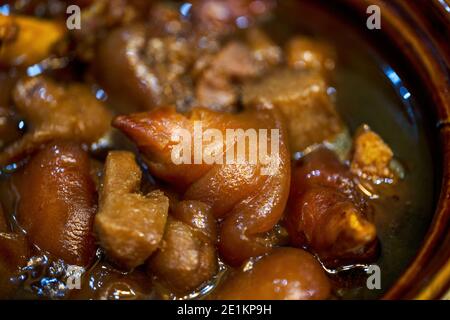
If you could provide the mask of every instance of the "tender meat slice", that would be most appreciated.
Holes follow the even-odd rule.
[[[259,105],[263,105],[269,108],[275,108],[280,110],[283,114],[288,124],[291,152],[302,151],[309,146],[320,143],[326,140],[331,140],[344,130],[344,126],[329,95],[327,93],[327,85],[320,73],[315,72],[311,72],[287,70],[282,70],[273,73],[265,77],[260,81],[252,83],[246,84],[243,89],[243,102],[246,108],[251,108]]]
[[[96,190],[90,174],[90,164],[88,154],[75,143],[60,142],[48,145],[32,157],[21,172],[14,176],[14,186],[17,190],[19,200],[17,210],[17,219],[22,228],[26,231],[30,241],[43,250],[48,252],[70,264],[85,266],[91,262],[95,254],[96,249],[92,232],[93,217],[96,211]]]
[[[13,93],[15,103],[20,115],[24,117],[29,131],[19,140],[7,146],[0,154],[0,165],[4,165],[10,162],[16,161],[31,153],[43,144],[51,141],[68,139],[86,143],[96,142],[110,130],[111,114],[101,102],[95,99],[87,88],[80,84],[72,84],[68,86],[62,86],[49,79],[42,77],[30,78],[19,81]]]
[[[80,290],[71,290],[70,299],[76,299],[85,300],[89,299],[100,300],[143,300],[155,298],[155,295],[152,284],[152,280],[146,275],[144,271],[136,270],[126,273],[115,269],[105,262],[99,262],[89,273],[84,275],[82,281]]]
[[[213,294],[213,298],[221,300],[323,300],[329,297],[331,289],[330,283],[318,261],[310,254],[304,250],[292,248],[280,248],[272,250],[273,252],[252,263],[252,267],[239,271],[228,278],[224,282]]]
[[[250,28],[246,33],[246,38],[247,42],[251,49],[254,57],[261,65],[264,70],[266,70],[281,63],[283,57],[283,53],[280,47],[269,38],[269,36],[260,29],[254,28]]]
[[[123,268],[132,269],[144,263],[147,258],[157,249],[163,235],[169,207],[169,200],[161,191],[154,191],[146,195],[140,194],[139,190],[142,176],[142,172],[136,163],[133,154],[129,152],[113,151],[108,154],[104,170],[103,185],[100,194],[99,211],[95,218],[95,228],[101,245],[110,259]]]
[[[149,34],[149,30],[143,24],[135,24],[112,31],[100,45],[97,56],[99,78],[109,94],[120,104],[124,105],[123,110],[149,110],[160,105],[175,104],[181,109],[190,103],[193,98],[192,87],[187,73],[194,60],[195,46],[184,38],[171,35],[159,35]]]
[[[261,67],[249,48],[242,43],[233,41],[224,46],[211,60],[209,64],[199,78],[196,88],[196,94],[197,102],[202,106],[207,107],[213,110],[231,112],[236,110],[236,105],[238,98],[238,92],[233,82],[256,76],[261,72]]]
[[[10,278],[18,274],[21,267],[25,266],[30,253],[30,250],[27,242],[24,236],[17,234],[0,232],[0,299],[14,298],[14,293],[17,289],[17,284],[13,283]]]
[[[148,266],[149,273],[154,274],[171,289],[179,293],[187,293],[199,287],[208,281],[217,273],[218,267],[218,263],[215,245],[215,238],[210,234],[204,232],[209,231],[200,221],[194,221],[199,214],[204,217],[209,213],[198,211],[193,215],[188,202],[184,206],[182,200],[181,204],[182,208],[177,209],[177,215],[185,218],[186,222],[177,220],[169,217],[161,247],[153,257],[149,259]],[[191,211],[183,213],[179,211],[185,210]],[[198,222],[200,222],[200,226],[197,228]]]
[[[300,70],[314,70],[322,73],[325,75],[329,75],[335,69],[337,57],[333,47],[324,42],[306,37],[296,37],[291,39],[286,46],[286,57],[288,66]]]
[[[390,148],[376,132],[372,131],[368,126],[364,126],[358,130],[354,140],[354,151],[351,163],[351,171],[362,178],[367,179],[375,183],[388,182],[393,182],[398,178],[395,173],[391,168],[391,165],[394,155]]]
[[[266,15],[274,8],[276,1],[272,0],[196,0],[192,2],[192,13],[194,21],[200,29],[209,31],[207,32],[224,35],[232,31],[236,30],[239,25],[239,21],[244,24],[239,27],[244,27],[253,24],[258,17]]]
[[[64,37],[66,30],[64,25],[57,22],[38,19],[24,16],[6,15],[0,15],[0,66],[28,66],[37,63],[46,58],[50,55],[55,44]]]
[[[289,190],[290,172],[290,158],[286,144],[286,135],[284,125],[275,111],[269,110],[248,111],[237,114],[221,113],[202,108],[194,108],[187,116],[177,113],[174,108],[161,108],[150,112],[119,117],[115,119],[113,125],[121,130],[135,142],[144,156],[151,173],[182,191],[184,200],[198,200],[210,205],[216,218],[221,218],[219,249],[222,256],[229,264],[238,265],[251,256],[258,256],[271,250],[271,244],[266,238],[266,233],[271,230],[280,218],[284,210]],[[175,165],[172,155],[177,155],[180,144],[174,133],[187,131],[190,137],[195,137],[194,128],[200,123],[204,131],[215,128],[224,139],[220,142],[204,143],[203,148],[196,155],[214,155],[212,162],[201,161],[195,165],[195,148],[191,148],[183,158],[194,161],[183,161]],[[253,150],[254,156],[264,150],[253,140],[245,146],[242,161],[226,161],[226,150],[234,150],[247,139],[230,138],[227,144],[226,129],[241,129],[244,134],[247,129],[256,133],[259,129],[268,130],[260,136],[266,136],[268,145],[273,145],[273,152],[269,152],[266,157],[260,156],[254,157],[249,154]],[[231,151],[231,159],[236,159]],[[206,148],[216,150],[212,152]]]
[[[290,199],[286,217],[286,225],[291,238],[291,242],[296,246],[305,247],[313,252],[328,266],[333,267],[348,263],[362,262],[372,260],[376,251],[377,239],[375,226],[367,220],[371,209],[357,188],[354,178],[347,167],[340,163],[335,154],[325,148],[321,148],[305,156],[295,168],[292,179]]]

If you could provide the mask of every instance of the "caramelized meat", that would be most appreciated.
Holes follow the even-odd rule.
[[[236,105],[238,98],[237,88],[233,85],[233,81],[242,80],[248,78],[257,76],[261,71],[260,66],[248,47],[241,43],[237,42],[230,42],[219,52],[212,58],[210,64],[203,72],[197,84],[196,91],[196,96],[198,103],[202,106],[207,107],[213,110],[230,112],[236,110]]]
[[[120,104],[124,104],[127,110],[149,110],[157,106],[168,104],[178,104],[180,108],[189,103],[192,98],[190,82],[186,75],[192,63],[194,49],[188,41],[172,36],[149,35],[144,25],[138,24],[118,29],[110,33],[106,39],[100,44],[97,57],[100,80],[107,90]]]
[[[229,264],[238,265],[249,257],[263,254],[270,251],[271,245],[265,239],[265,233],[271,230],[281,217],[288,196],[290,176],[290,164],[283,124],[274,111],[267,110],[251,111],[234,115],[214,112],[204,108],[196,108],[187,116],[176,113],[175,108],[162,108],[150,112],[115,118],[113,125],[123,131],[129,138],[133,140],[144,155],[150,171],[157,177],[172,184],[183,192],[183,198],[187,200],[198,200],[210,205],[216,218],[223,219],[220,229],[219,252]],[[207,160],[195,165],[195,148],[191,148],[184,156],[186,162],[179,164],[175,164],[172,157],[179,145],[173,134],[181,129],[187,130],[190,136],[198,139],[198,132],[193,130],[200,123],[203,130],[216,129],[222,137],[226,137],[226,129],[255,130],[255,136],[258,129],[268,129],[269,135],[267,142],[278,148],[278,153],[275,149],[265,157],[257,157],[252,162],[251,148],[259,145],[254,141],[249,143],[250,148],[244,148],[245,160],[226,162],[226,151],[238,148],[236,136],[227,143],[223,141],[210,141],[199,150],[202,155],[210,155]],[[271,129],[278,130],[280,141],[272,140],[270,135]],[[253,155],[257,155],[260,146],[253,150]],[[248,139],[240,139],[241,145]]]
[[[0,66],[28,66],[39,62],[49,56],[55,44],[63,38],[66,30],[63,25],[56,22],[22,16],[6,15],[0,15]]]
[[[87,153],[76,144],[67,142],[49,144],[31,158],[23,170],[14,179],[19,198],[17,210],[17,218],[21,226],[27,233],[30,241],[42,249],[65,261],[70,264],[85,266],[91,262],[95,253],[95,246],[92,231],[92,224],[96,208],[96,195],[95,186],[90,175],[89,160]]]
[[[351,166],[351,171],[362,178],[367,179],[375,183],[386,182],[392,182],[397,178],[395,172],[391,169],[391,165],[393,158],[393,153],[389,146],[384,142],[380,136],[371,130],[368,126],[364,126],[358,130],[354,142],[354,151]]]
[[[164,236],[160,249],[148,262],[148,269],[149,273],[154,274],[173,291],[186,294],[207,282],[215,275],[218,269],[218,264],[215,246],[215,239],[208,233],[212,230],[207,230],[201,221],[194,221],[200,214],[203,218],[209,213],[196,204],[197,208],[192,211],[192,203],[183,205],[181,201],[181,208],[177,208],[178,216],[184,217],[187,222],[174,219],[169,217]],[[208,217],[206,221],[213,219],[213,217]]]
[[[278,248],[268,255],[255,262],[252,262],[250,267],[238,272],[227,279],[217,290],[214,294],[214,298],[222,300],[320,300],[327,299],[330,294],[330,283],[325,274],[321,266],[312,255],[300,249],[288,248]]]
[[[168,198],[160,191],[154,191],[146,195],[140,194],[139,190],[141,181],[142,173],[135,161],[133,153],[127,152],[113,151],[108,154],[105,166],[102,188],[100,194],[99,211],[95,218],[95,228],[101,245],[110,259],[123,268],[132,269],[144,263],[147,258],[157,249],[163,235],[169,206]]]
[[[331,140],[344,130],[344,126],[327,91],[327,86],[322,76],[316,72],[312,72],[285,70],[281,70],[264,77],[259,81],[245,85],[243,89],[243,103],[248,108],[261,105],[271,108],[279,109],[283,114],[288,124],[291,152],[302,151],[309,146],[320,143],[326,140]]]
[[[30,78],[19,81],[13,93],[14,100],[19,113],[26,121],[29,131],[19,140],[7,146],[0,155],[0,166],[17,160],[39,148],[41,144],[56,140],[68,139],[88,143],[93,143],[105,135],[110,129],[111,114],[101,102],[95,99],[86,87],[80,84],[72,84],[66,87],[62,86],[47,78],[42,77]]]
[[[323,262],[329,266],[335,266],[349,262],[363,261],[372,259],[376,248],[376,227],[367,220],[369,211],[367,203],[358,190],[353,177],[348,168],[340,163],[336,156],[329,150],[321,148],[305,156],[295,168],[293,174],[289,204],[286,219],[286,224],[293,244],[300,247],[305,247],[317,254]]]
[[[289,41],[286,47],[286,57],[288,66],[300,70],[312,70],[320,72],[325,75],[329,75],[335,69],[336,63],[336,53],[333,48],[326,43],[306,37],[295,37]]]
[[[98,42],[107,33],[116,28],[133,23],[148,16],[148,12],[151,2],[143,0],[105,0],[85,1],[81,1],[90,3],[83,3],[81,13],[80,23],[83,28],[71,30],[70,34],[74,40],[75,46],[74,50],[78,58],[85,61],[92,61],[96,55],[95,49]],[[69,4],[75,4],[72,0]]]

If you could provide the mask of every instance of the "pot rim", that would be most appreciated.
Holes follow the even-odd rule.
[[[343,0],[352,7],[357,9],[360,14],[367,18],[366,9],[371,5],[378,5],[381,9],[383,37],[387,36],[392,43],[405,57],[409,65],[413,66],[424,92],[429,95],[434,104],[433,111],[437,114],[436,124],[440,141],[440,157],[442,161],[442,176],[440,193],[434,216],[424,241],[415,257],[406,270],[381,299],[437,299],[442,298],[450,287],[450,49],[448,41],[450,32],[450,5],[448,0],[415,1],[409,2],[402,0]]]

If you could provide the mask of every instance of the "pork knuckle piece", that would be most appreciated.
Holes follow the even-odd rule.
[[[183,194],[184,200],[198,200],[210,205],[214,216],[223,220],[220,227],[219,251],[228,264],[238,265],[249,257],[263,254],[271,250],[271,246],[265,238],[265,233],[271,230],[281,217],[287,200],[290,180],[290,160],[284,126],[276,112],[269,110],[251,111],[238,114],[228,114],[215,112],[204,108],[195,108],[187,115],[178,114],[174,108],[161,108],[150,112],[118,117],[114,120],[113,125],[123,131],[130,139],[134,141],[144,156],[152,174],[178,188]],[[231,140],[230,145],[220,144],[220,148],[216,148],[215,159],[224,160],[221,165],[217,160],[209,164],[204,161],[200,164],[188,163],[175,164],[172,158],[172,151],[179,143],[174,141],[172,135],[180,129],[185,129],[195,138],[195,125],[199,121],[204,129],[217,129],[222,136],[226,137],[226,129],[255,129],[266,129],[269,134],[267,141],[271,145],[270,129],[279,129],[278,151],[269,156],[266,162],[272,170],[265,175],[263,169],[269,169],[264,166],[262,157],[258,157],[256,162],[250,161],[250,148],[245,149],[245,161],[228,163],[225,159],[226,150],[235,150],[237,139]],[[187,153],[187,159],[194,159],[194,147]],[[201,154],[211,154],[206,149],[212,146],[204,144]],[[254,142],[249,142],[250,147],[256,147],[256,151],[260,151]]]
[[[287,213],[285,218],[287,229],[290,235],[292,244],[299,247],[305,247],[317,254],[323,263],[330,267],[335,267],[350,262],[362,262],[372,260],[376,252],[377,238],[376,227],[368,220],[370,211],[367,201],[358,189],[353,176],[348,167],[340,163],[336,155],[331,151],[321,148],[305,156],[294,168],[291,187],[291,191]]]
[[[99,80],[104,85],[106,90],[118,103],[126,106],[125,110],[150,110],[158,106],[168,104],[176,104],[180,107],[184,107],[193,96],[187,74],[193,62],[193,54],[195,50],[190,42],[186,39],[170,35],[148,34],[152,33],[143,24],[136,24],[114,30],[100,45],[97,54]]]
[[[96,248],[92,231],[93,219],[96,211],[97,197],[95,186],[90,174],[90,164],[88,155],[78,144],[66,142],[49,144],[31,158],[22,171],[16,174],[14,182],[19,198],[17,210],[17,218],[20,225],[27,233],[29,240],[41,249],[48,252],[70,264],[86,266],[93,260]]]
[[[239,271],[225,280],[223,284],[213,293],[214,299],[225,300],[323,300],[329,297],[331,289],[330,283],[318,261],[310,254],[304,250],[292,248],[277,248],[271,253],[255,262],[248,269]]]
[[[85,143],[91,143],[95,142],[105,135],[110,129],[111,114],[102,103],[92,96],[88,88],[80,84],[71,84],[67,86],[60,85],[51,80],[44,77],[28,78],[18,82],[13,92],[13,96],[18,112],[26,121],[29,131],[20,139],[7,146],[0,154],[0,165],[4,165],[31,153],[41,145],[51,141],[69,139]]]
[[[142,174],[141,170],[137,164],[133,154],[129,152],[113,151],[108,154],[104,170],[103,185],[100,194],[99,211],[95,218],[95,229],[101,244],[109,258],[124,269],[132,269],[144,263],[147,258],[157,249],[163,235],[167,217],[169,204],[168,198],[161,191],[153,191],[145,196],[139,192]]]

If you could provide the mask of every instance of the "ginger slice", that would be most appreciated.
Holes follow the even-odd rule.
[[[376,183],[386,182],[391,183],[396,181],[397,175],[391,167],[391,164],[394,159],[394,155],[391,149],[378,134],[373,131],[367,126],[364,126],[359,129],[354,140],[354,151],[351,163],[351,171],[358,176]]]

